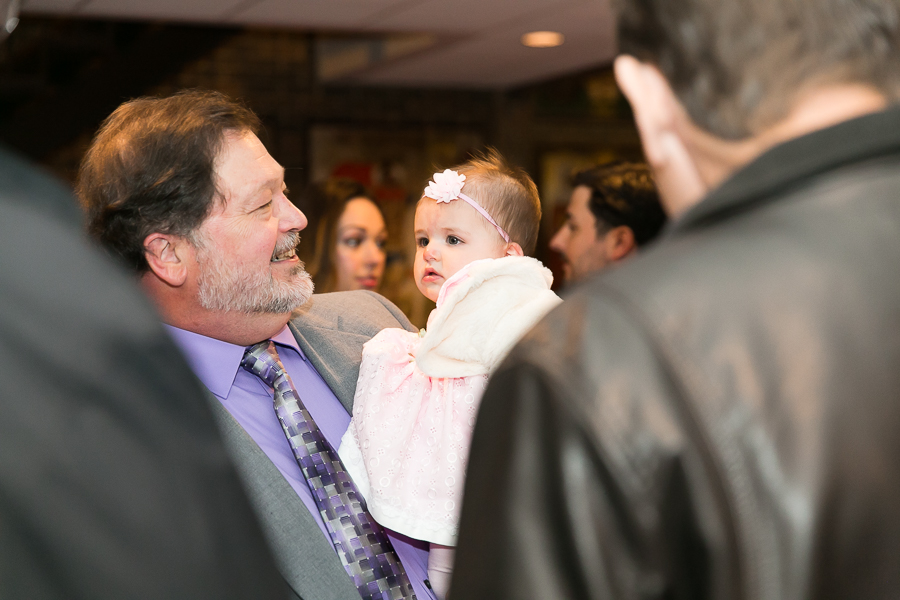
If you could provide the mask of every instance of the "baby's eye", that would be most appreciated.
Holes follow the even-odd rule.
[[[462,240],[455,236],[451,235],[447,237],[447,243],[450,245],[457,245],[462,243]]]
[[[422,248],[427,247],[428,243],[429,243],[429,239],[425,237],[420,237],[416,239],[417,246],[422,247]]]

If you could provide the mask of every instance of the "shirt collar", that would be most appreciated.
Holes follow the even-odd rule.
[[[165,325],[171,336],[186,358],[194,373],[213,394],[223,399],[228,397],[246,348],[169,325]],[[270,339],[276,344],[296,350],[302,359],[307,360],[287,325]]]

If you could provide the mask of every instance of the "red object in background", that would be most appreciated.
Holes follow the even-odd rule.
[[[374,188],[373,193],[375,199],[381,203],[385,203],[398,202],[402,204],[405,204],[408,194],[407,189],[397,186],[378,186]]]
[[[551,289],[556,292],[560,291],[564,285],[563,258],[561,254],[549,248],[549,239],[547,243],[544,265],[551,270],[554,279],[553,284]],[[556,235],[560,227],[564,224],[566,217],[567,203],[557,204],[554,208],[551,223],[555,224],[551,232],[551,238]]]
[[[374,167],[373,163],[364,163],[346,162],[338,165],[332,170],[332,178],[344,178],[351,179],[361,184],[367,188],[371,188],[372,183]]]
[[[558,293],[565,285],[563,267],[564,262],[560,254],[552,250],[548,250],[547,260],[545,266],[551,270],[553,277],[553,282],[551,289]]]

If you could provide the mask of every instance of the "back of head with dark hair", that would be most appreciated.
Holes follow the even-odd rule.
[[[597,233],[601,234],[612,228],[624,225],[632,230],[637,245],[641,246],[655,238],[665,223],[667,219],[660,203],[659,196],[648,165],[616,161],[579,172],[573,178],[573,186],[586,186],[592,191],[588,205],[596,220]]]
[[[175,234],[189,239],[208,215],[218,195],[215,162],[228,132],[258,132],[259,120],[253,112],[218,92],[190,90],[165,98],[140,98],[123,104],[105,120],[83,160],[79,172],[76,191],[88,214],[88,232],[104,246],[125,260],[127,265],[139,273],[147,272],[148,266],[144,255],[143,240],[152,233]]]
[[[620,51],[658,66],[695,123],[721,138],[738,139],[756,134],[785,117],[795,99],[811,86],[854,83],[873,86],[892,100],[900,98],[900,4],[895,0],[616,0]]]

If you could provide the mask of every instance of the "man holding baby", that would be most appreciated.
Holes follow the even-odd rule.
[[[104,122],[82,164],[77,191],[89,215],[90,233],[135,272],[194,371],[209,390],[210,405],[286,582],[297,597],[338,599],[381,598],[385,592],[396,598],[434,598],[426,582],[427,544],[381,528],[361,505],[334,452],[348,426],[363,343],[386,327],[412,328],[406,318],[391,304],[372,292],[351,292],[312,296],[312,283],[295,251],[307,218],[285,197],[284,169],[270,156],[256,134],[260,123],[251,111],[217,93],[191,91],[160,99],[138,99],[122,105]]]

